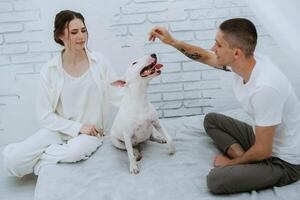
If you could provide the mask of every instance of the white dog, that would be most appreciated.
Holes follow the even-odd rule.
[[[142,158],[138,149],[134,148],[139,144],[149,139],[161,143],[167,143],[169,146],[169,153],[174,154],[176,150],[173,141],[159,122],[158,115],[154,107],[149,101],[147,97],[147,91],[148,85],[151,79],[161,74],[160,68],[163,66],[157,63],[157,58],[155,54],[143,57],[132,63],[132,66],[129,67],[125,74],[125,80],[118,80],[112,83],[112,85],[120,87],[125,87],[125,93],[120,105],[120,107],[113,124],[111,131],[111,139],[114,146],[120,149],[127,150],[130,166],[130,173],[138,174],[139,170],[136,161]],[[153,128],[155,128],[160,135],[155,136]]]

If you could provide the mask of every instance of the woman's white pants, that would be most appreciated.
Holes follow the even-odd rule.
[[[96,151],[98,147],[102,145],[102,138],[100,139],[96,137],[83,134],[81,134],[73,138],[66,140],[66,135],[60,133],[55,131],[51,131],[47,129],[40,129],[39,131],[22,142],[9,144],[4,149],[2,153],[4,158],[4,166],[10,174],[14,176],[21,177],[25,175],[34,172],[37,176],[42,166],[49,164],[55,164],[59,162],[64,162],[69,163],[87,159],[92,153]]]

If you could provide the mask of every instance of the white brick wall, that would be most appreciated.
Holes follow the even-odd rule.
[[[170,117],[186,115],[204,114],[210,111],[216,111],[236,106],[230,87],[230,74],[213,69],[200,63],[193,62],[176,50],[159,42],[151,43],[146,40],[149,30],[156,25],[165,25],[176,38],[209,49],[214,41],[214,36],[219,23],[228,18],[235,17],[248,17],[254,21],[259,31],[261,45],[273,46],[274,42],[255,18],[248,8],[244,0],[130,0],[123,0],[124,4],[120,4],[114,0],[118,11],[113,13],[110,22],[110,31],[122,41],[133,37],[144,38],[145,53],[157,53],[160,61],[164,64],[163,72],[160,77],[154,79],[149,87],[149,97],[158,110],[161,117]],[[38,5],[35,0],[0,0],[0,139],[0,144],[22,139],[33,133],[38,127],[35,120],[34,107],[36,81],[41,66],[59,50],[50,37],[49,41],[45,41],[42,23],[43,17],[47,16]],[[95,1],[94,6],[99,8],[99,15],[106,5],[101,1]]]
[[[46,50],[45,46],[35,51],[35,46],[43,43],[42,42],[41,13],[34,0],[1,0],[0,3],[0,139],[0,144],[3,144],[22,139],[30,135],[37,130],[38,126],[35,120],[35,113],[34,109],[36,81],[39,73],[37,66],[40,66],[51,58],[52,52]]]

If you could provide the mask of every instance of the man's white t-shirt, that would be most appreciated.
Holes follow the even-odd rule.
[[[243,109],[252,117],[255,123],[255,126],[261,126],[261,127],[277,125],[275,132],[273,143],[272,155],[292,164],[300,164],[300,104],[289,81],[285,76],[268,58],[261,55],[255,55],[256,63],[251,74],[250,78],[246,84],[244,84],[242,77],[235,74],[234,92]]]

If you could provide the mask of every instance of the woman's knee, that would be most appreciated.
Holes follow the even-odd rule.
[[[65,156],[60,162],[77,162],[82,160],[86,160],[89,156],[89,153],[81,150],[82,149],[78,149],[72,148],[68,150]]]
[[[82,137],[84,138],[79,138],[75,141],[72,141],[67,144],[68,145],[68,149],[65,158],[61,161],[64,162],[76,162],[82,160],[88,159],[90,157],[92,153],[96,151],[98,147],[102,144],[102,141],[97,138],[93,137],[94,138],[87,138],[89,139]]]
[[[10,174],[14,176],[21,177],[27,174],[29,173],[23,170],[24,166],[23,167],[24,157],[24,153],[20,151],[18,151],[16,147],[13,147],[14,144],[10,144],[12,145],[9,145],[4,149],[2,153],[3,155],[3,163],[4,167]]]
[[[21,177],[32,172],[34,166],[39,158],[48,146],[53,142],[59,143],[61,140],[59,137],[57,132],[50,131],[46,129],[41,129],[34,134],[23,141],[18,143],[13,143],[6,146],[2,152],[3,156],[4,166],[9,172],[11,174],[18,177]]]

